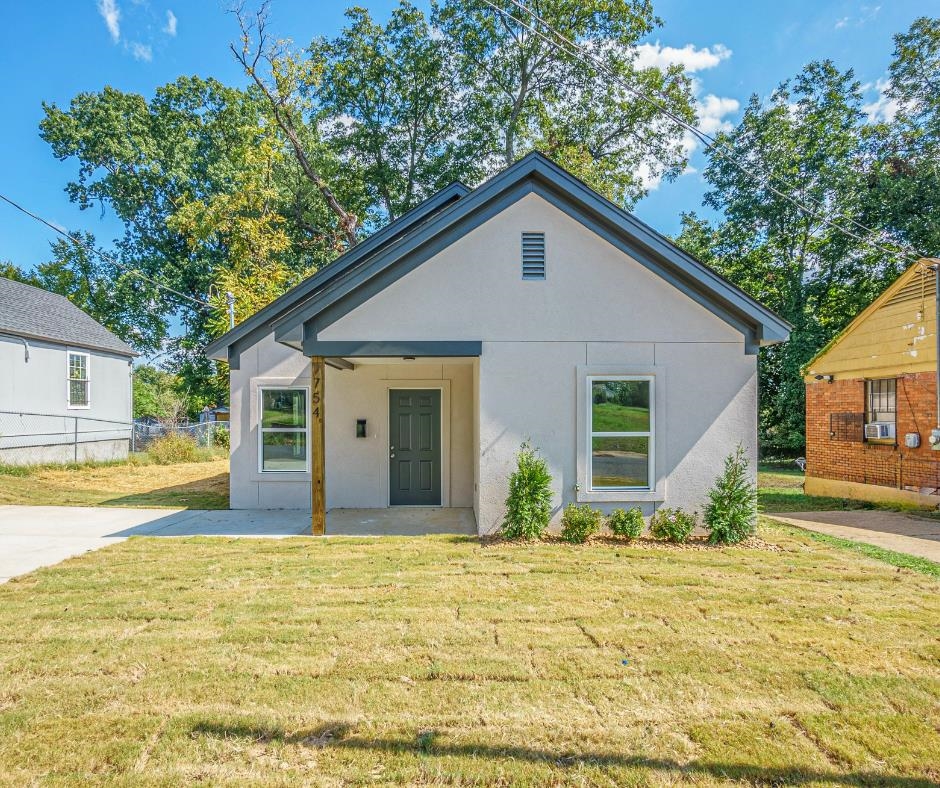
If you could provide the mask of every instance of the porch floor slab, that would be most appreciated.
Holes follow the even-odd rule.
[[[386,509],[352,509],[334,508],[327,511],[326,536],[413,536],[437,534],[477,535],[476,522],[472,508],[416,507],[393,507]]]

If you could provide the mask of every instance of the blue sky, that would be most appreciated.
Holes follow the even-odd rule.
[[[95,209],[82,212],[70,204],[62,188],[76,173],[75,162],[58,162],[37,134],[44,100],[64,106],[78,92],[99,90],[106,85],[150,95],[156,87],[184,74],[210,75],[232,85],[245,83],[227,48],[237,29],[222,0],[49,0],[35,3],[7,2],[0,34],[0,71],[3,75],[4,120],[0,125],[0,191],[69,230],[92,229],[105,247],[119,232],[114,220]],[[879,97],[878,82],[883,79],[893,51],[892,34],[907,29],[915,17],[931,13],[931,1],[900,0],[866,3],[843,0],[732,1],[654,0],[654,9],[664,24],[648,38],[640,56],[650,63],[680,60],[694,71],[705,130],[713,131],[723,123],[734,123],[751,93],[766,97],[780,81],[796,74],[805,63],[829,56],[841,68],[854,67],[859,80],[869,86],[867,97],[873,113],[891,111]],[[673,183],[661,184],[635,208],[638,216],[662,232],[676,233],[680,212],[699,209],[705,188],[698,171],[703,163],[701,153],[693,153],[691,170]],[[278,34],[304,44],[315,35],[334,35],[342,26],[345,3],[302,0],[273,0],[272,23]],[[28,268],[47,259],[52,232],[0,202],[0,258]],[[394,4],[389,0],[357,0],[382,20]]]

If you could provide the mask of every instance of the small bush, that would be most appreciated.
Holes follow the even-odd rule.
[[[626,511],[622,509],[616,509],[611,512],[607,519],[607,526],[614,535],[631,539],[635,539],[643,532],[645,524],[641,509],[636,506]]]
[[[546,461],[525,441],[521,446],[516,458],[517,469],[511,474],[509,481],[509,492],[506,502],[507,511],[502,527],[502,535],[509,539],[539,539],[550,521],[552,496],[551,485],[552,480]]]
[[[708,495],[709,500],[704,511],[704,525],[709,532],[709,542],[715,544],[735,544],[754,534],[757,520],[757,491],[749,476],[749,464],[743,446],[739,444],[735,451],[725,459],[724,468]]]
[[[694,530],[696,523],[696,515],[688,513],[680,508],[673,509],[669,508],[660,508],[652,516],[650,522],[650,532],[654,537],[675,543],[682,543],[686,542]]]
[[[165,465],[177,463],[196,462],[200,460],[201,454],[195,440],[190,436],[168,433],[152,441],[148,447],[147,452],[153,462],[160,465]]]
[[[230,448],[230,430],[226,427],[214,427],[212,433],[212,443],[214,448],[229,450]]]
[[[565,508],[562,521],[561,539],[573,543],[583,543],[592,535],[598,532],[603,518],[603,513],[585,504],[579,506],[572,503]]]

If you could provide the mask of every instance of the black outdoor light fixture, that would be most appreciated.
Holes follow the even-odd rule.
[[[367,419],[356,419],[356,438],[366,438],[366,431]]]

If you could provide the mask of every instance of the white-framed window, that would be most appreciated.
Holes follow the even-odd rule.
[[[653,490],[655,486],[654,467],[654,402],[654,377],[643,375],[599,375],[587,377],[587,481],[589,492],[600,492],[627,490]]]
[[[67,400],[69,408],[90,408],[90,354],[82,352],[68,351],[67,356]]]
[[[309,467],[309,442],[308,438],[309,412],[309,387],[265,386],[259,388],[259,472],[306,472]]]

